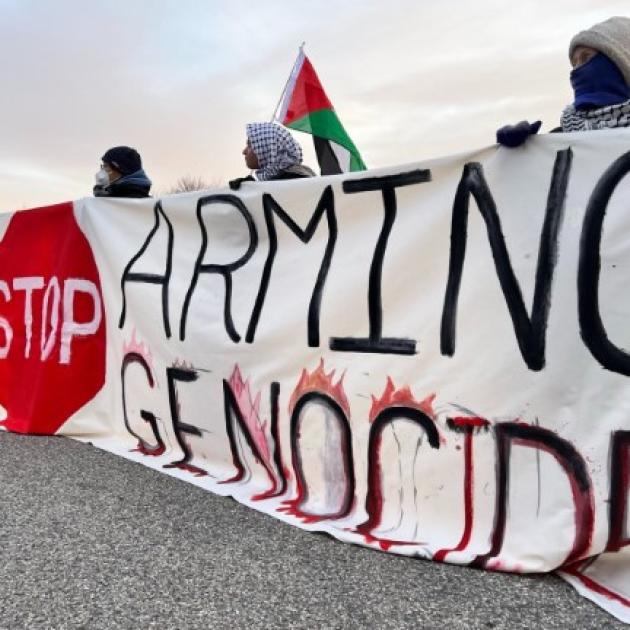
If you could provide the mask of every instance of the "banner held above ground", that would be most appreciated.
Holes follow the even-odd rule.
[[[516,573],[560,570],[563,577],[621,619],[630,622],[629,500],[630,478],[629,376],[630,254],[630,130],[539,136],[518,152],[492,147],[468,154],[339,177],[244,183],[237,193],[222,189],[142,200],[88,198],[59,206],[0,216],[4,274],[0,279],[0,402],[6,409],[5,427],[22,432],[52,432],[78,438],[240,502],[304,529],[327,532],[340,540],[400,554]],[[45,250],[52,220],[67,227],[54,237],[54,250]]]

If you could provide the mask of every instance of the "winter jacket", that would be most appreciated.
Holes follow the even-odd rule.
[[[143,198],[148,197],[152,183],[147,176],[142,168],[133,173],[123,176],[106,186],[98,185],[94,186],[93,193],[95,197]]]
[[[268,180],[264,181],[296,179],[301,178],[315,177],[316,173],[311,169],[309,167],[302,164],[295,164],[279,172]],[[251,176],[230,180],[229,185],[232,190],[238,190],[243,182],[258,181]]]

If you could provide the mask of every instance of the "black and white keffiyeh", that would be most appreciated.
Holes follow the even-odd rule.
[[[246,131],[247,137],[261,167],[256,171],[256,178],[260,180],[268,180],[274,177],[281,171],[302,162],[302,151],[300,146],[287,129],[278,123],[265,122],[261,123],[250,123],[246,125]]]
[[[561,116],[561,126],[563,132],[596,130],[609,128],[626,127],[630,126],[630,99],[621,103],[590,110],[577,110],[572,104],[566,107]]]

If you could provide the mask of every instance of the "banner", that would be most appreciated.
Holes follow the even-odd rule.
[[[323,178],[245,183],[237,193],[223,189],[140,200],[94,198],[0,216],[0,401],[6,410],[5,429],[26,433],[56,433],[82,440],[238,501],[304,529],[327,532],[339,539],[396,553],[503,571],[534,572],[555,570],[617,617],[630,623],[629,483],[630,473],[630,176],[630,130],[536,136],[520,149],[491,148],[429,162]]]

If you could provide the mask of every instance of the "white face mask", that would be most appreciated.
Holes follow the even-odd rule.
[[[102,186],[106,186],[110,183],[108,174],[107,173],[104,169],[100,169],[95,175],[95,180],[97,185]]]

